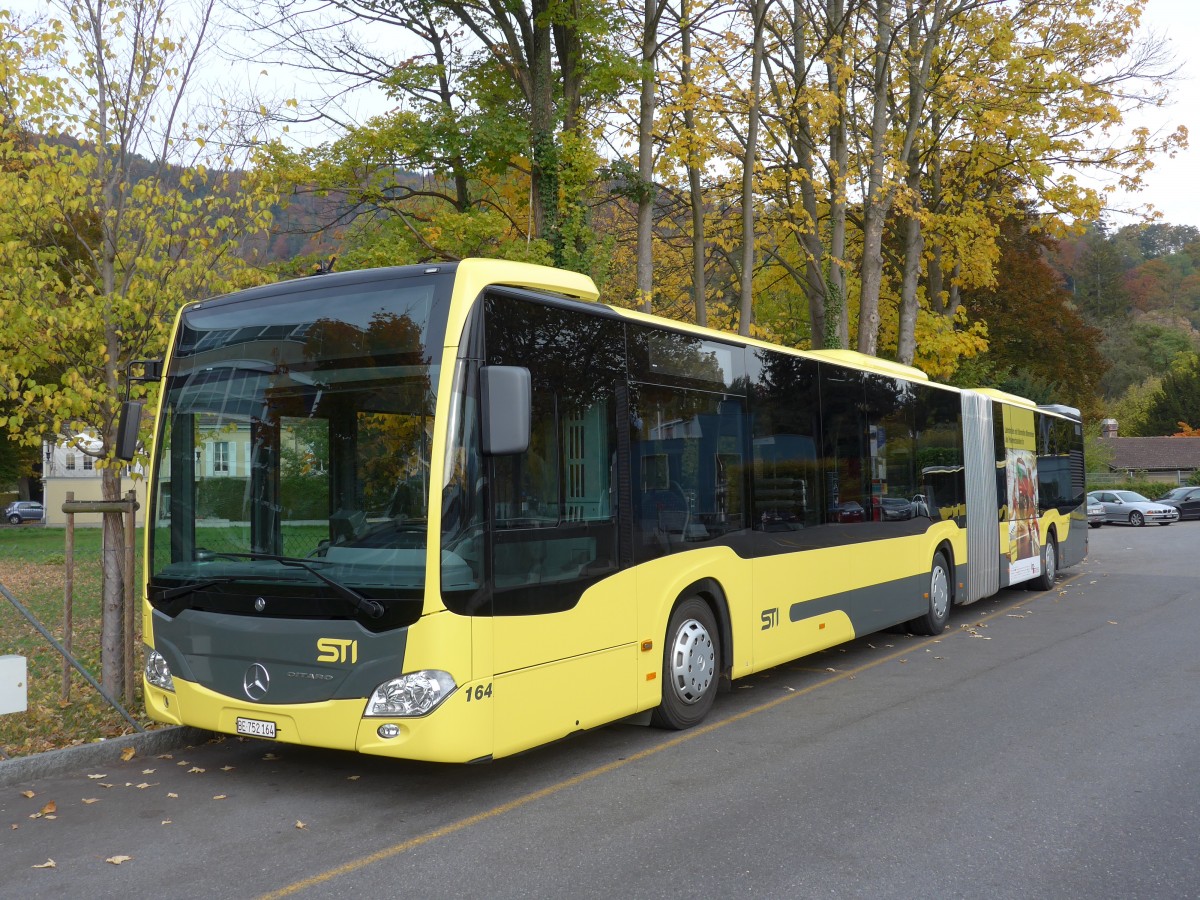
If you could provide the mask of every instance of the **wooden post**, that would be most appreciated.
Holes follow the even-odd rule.
[[[113,501],[76,501],[69,499],[63,505],[63,512],[68,515],[69,531],[73,526],[73,513],[87,513],[124,514],[130,516],[125,522],[125,536],[126,550],[124,562],[117,560],[117,565],[124,565],[126,589],[119,608],[115,612],[114,630],[118,632],[116,644],[111,654],[119,658],[110,660],[102,647],[102,666],[115,672],[118,666],[124,675],[131,676],[133,657],[134,606],[133,602],[134,544],[134,517],[138,507],[135,491],[130,491],[125,499]],[[132,680],[127,677],[124,692],[126,702],[132,701]],[[118,702],[104,694],[110,703]],[[106,544],[103,553],[111,552]],[[106,606],[103,613],[110,612]]]
[[[135,596],[135,554],[134,550],[135,534],[135,521],[137,506],[136,493],[133,489],[126,494],[128,505],[125,521],[125,580],[124,641],[124,680],[125,690],[124,697],[126,704],[132,704],[134,693]]]
[[[74,513],[66,513],[66,521],[64,562],[65,572],[64,603],[64,646],[69,655],[72,649],[73,612]],[[71,675],[72,668],[68,658],[64,657],[63,661],[62,690],[61,695],[64,702],[70,701]],[[69,503],[74,500],[74,492],[66,492],[66,499]]]

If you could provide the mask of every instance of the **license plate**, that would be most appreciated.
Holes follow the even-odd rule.
[[[272,739],[276,738],[276,723],[269,721],[251,719],[238,717],[236,721],[236,732],[239,734]]]

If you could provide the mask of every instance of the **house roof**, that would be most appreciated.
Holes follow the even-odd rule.
[[[1112,448],[1112,457],[1108,467],[1114,470],[1200,470],[1200,438],[1174,437],[1100,437],[1101,444]]]

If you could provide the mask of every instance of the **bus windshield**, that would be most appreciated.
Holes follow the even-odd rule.
[[[438,365],[450,279],[437,275],[365,279],[349,273],[248,292],[203,303],[184,311],[166,378],[155,453],[157,478],[152,497],[150,600],[156,607],[174,612],[195,604],[238,611],[234,598],[266,583],[285,587],[273,593],[271,615],[355,615],[355,605],[345,597],[417,599],[424,586],[430,458]]]

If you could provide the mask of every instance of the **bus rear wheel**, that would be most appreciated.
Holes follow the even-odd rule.
[[[669,620],[664,650],[662,700],[651,716],[651,723],[657,727],[678,730],[692,727],[702,721],[712,706],[717,691],[721,661],[720,639],[716,621],[710,608],[701,598],[692,596],[677,605]]]
[[[1046,591],[1053,588],[1057,574],[1057,546],[1054,538],[1050,537],[1046,542],[1043,549],[1042,569],[1040,574],[1031,582],[1036,589]]]
[[[943,632],[947,624],[952,603],[952,590],[949,565],[944,554],[940,550],[934,557],[929,578],[928,609],[924,615],[912,620],[907,624],[912,633],[922,635],[937,635]]]

